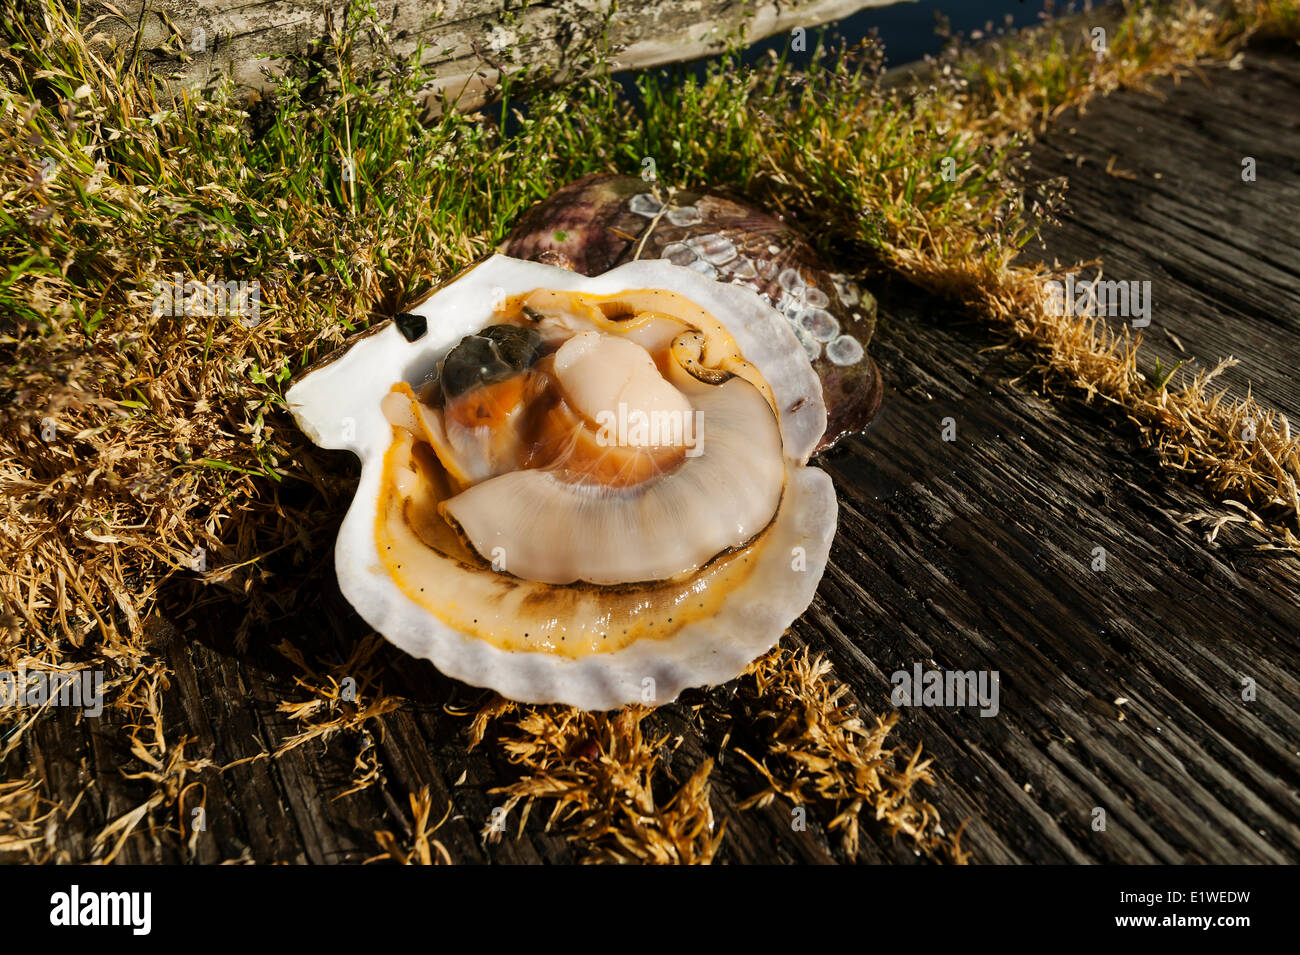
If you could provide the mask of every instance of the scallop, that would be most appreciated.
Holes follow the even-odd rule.
[[[807,463],[828,421],[820,384],[805,350],[815,344],[754,292],[657,259],[633,262],[594,276],[495,255],[441,286],[413,311],[358,338],[293,384],[286,398],[303,432],[322,447],[349,450],[362,460],[360,480],[335,544],[339,588],[365,620],[394,644],[455,678],[530,703],[563,703],[595,710],[671,701],[685,688],[729,681],[770,648],[810,603],[827,560],[836,520],[835,494],[828,475]]]

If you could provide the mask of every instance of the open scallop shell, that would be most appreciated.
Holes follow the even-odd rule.
[[[360,336],[308,372],[287,394],[290,410],[305,433],[320,447],[352,451],[363,463],[356,493],[340,528],[335,549],[337,576],[342,593],[370,625],[410,655],[430,660],[442,673],[526,703],[564,703],[591,710],[670,702],[686,687],[717,684],[738,676],[752,660],[771,648],[811,601],[823,573],[836,523],[837,502],[830,477],[806,463],[822,436],[827,422],[820,383],[788,322],[749,289],[719,283],[663,261],[635,261],[594,277],[498,255],[486,259],[440,287],[411,313],[427,320],[427,331],[412,340],[392,321]],[[640,639],[618,650],[571,657],[545,652],[506,650],[456,629],[408,597],[383,568],[374,533],[385,455],[394,437],[380,404],[395,382],[422,383],[443,356],[465,336],[493,323],[494,302],[538,288],[608,295],[635,289],[668,289],[683,296],[716,316],[770,385],[776,401],[787,474],[786,492],[748,575],[711,616],[686,624],[670,638]]]

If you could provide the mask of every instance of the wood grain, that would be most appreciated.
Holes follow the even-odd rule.
[[[1044,245],[1030,245],[1024,259],[1065,264],[1101,258],[1106,279],[1151,282],[1153,304],[1150,327],[1143,332],[1148,371],[1157,357],[1166,369],[1184,360],[1188,372],[1213,368],[1220,359],[1233,356],[1241,363],[1225,372],[1222,381],[1240,396],[1247,391],[1296,421],[1300,412],[1300,157],[1300,61],[1291,50],[1247,50],[1239,70],[1219,68],[1158,85],[1159,96],[1120,91],[1091,106],[1084,115],[1066,117],[1033,150],[1033,175],[1069,177],[1068,212],[1059,226],[1044,231]],[[1243,159],[1254,158],[1256,181],[1242,181]]]

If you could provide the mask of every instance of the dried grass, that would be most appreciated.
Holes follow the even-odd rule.
[[[193,854],[197,834],[191,824],[191,811],[204,805],[206,787],[190,778],[216,766],[207,757],[187,755],[186,749],[196,742],[191,737],[169,740],[162,711],[163,695],[168,688],[167,671],[157,663],[138,671],[114,702],[113,706],[131,719],[122,729],[131,755],[141,767],[137,772],[123,772],[123,778],[150,783],[153,792],[146,800],[106,825],[93,840],[91,862],[110,865],[121,852],[126,842],[143,822],[147,831],[156,832],[161,826],[156,814],[161,810],[176,821],[170,828],[171,834]]]
[[[33,771],[26,777],[0,782],[0,861],[21,861],[29,863],[40,863],[51,860],[54,856],[53,837],[60,810],[56,803],[41,795],[41,786]]]
[[[724,834],[724,826],[716,826],[709,798],[712,760],[705,759],[667,800],[657,800],[654,790],[668,736],[647,737],[642,726],[651,710],[633,706],[611,714],[589,713],[569,707],[528,707],[497,699],[476,713],[469,729],[471,746],[479,745],[493,727],[492,741],[522,773],[518,780],[490,791],[506,797],[483,828],[484,839],[497,842],[505,835],[512,813],[518,808],[517,830],[521,832],[538,803],[550,806],[543,829],[561,832],[570,840],[580,843],[588,862],[632,862],[658,864],[706,864],[712,861]]]
[[[712,862],[723,840],[725,824],[715,824],[710,782],[716,758],[703,758],[680,784],[664,767],[681,739],[646,731],[653,711],[635,706],[612,714],[587,713],[568,707],[525,707],[497,697],[475,712],[467,732],[472,748],[490,739],[522,773],[516,781],[491,791],[506,797],[483,828],[484,839],[495,842],[507,835],[507,821],[521,834],[535,809],[545,813],[541,829],[558,832],[587,849],[589,862],[701,864]],[[739,682],[724,719],[766,745],[754,755],[724,739],[718,758],[733,752],[755,767],[759,789],[738,803],[741,810],[766,808],[778,796],[825,817],[827,831],[840,833],[842,850],[851,858],[857,855],[864,812],[890,837],[901,836],[915,852],[937,861],[968,862],[960,846],[960,830],[949,838],[934,806],[917,796],[916,786],[934,784],[930,760],[921,760],[919,744],[909,757],[885,745],[898,717],[875,718],[869,727],[824,657],[779,648],[754,663]],[[672,793],[661,805],[655,789]],[[705,707],[695,705],[697,719]]]
[[[380,672],[372,657],[386,646],[383,638],[374,634],[356,642],[348,659],[323,673],[308,665],[301,651],[286,641],[275,647],[302,672],[294,679],[297,685],[309,693],[309,699],[282,702],[277,709],[305,727],[302,731],[286,739],[273,755],[279,756],[312,740],[326,741],[337,733],[347,731],[360,732],[367,723],[399,708],[401,699],[384,694],[380,682]]]
[[[916,852],[934,860],[965,864],[970,858],[959,846],[964,822],[950,838],[944,831],[936,808],[913,792],[918,785],[934,785],[930,759],[922,760],[920,743],[908,756],[884,745],[899,719],[897,714],[874,718],[874,725],[866,725],[857,705],[847,700],[849,688],[832,677],[830,661],[805,649],[798,653],[781,648],[755,662],[742,680],[739,694],[752,734],[771,739],[766,751],[757,757],[738,749],[763,775],[768,787],[743,801],[742,808],[768,806],[779,794],[795,805],[825,807],[832,813],[827,830],[840,831],[842,848],[850,857],[857,854],[860,836],[860,820],[865,810],[892,837],[902,835]]]
[[[412,819],[409,824],[402,820],[408,834],[408,840],[404,843],[389,830],[381,830],[374,833],[375,839],[383,850],[383,854],[371,858],[368,862],[389,861],[404,865],[453,865],[450,854],[443,843],[431,837],[451,815],[450,805],[439,821],[431,827],[432,801],[430,790],[426,785],[419,793],[412,793],[409,798]]]

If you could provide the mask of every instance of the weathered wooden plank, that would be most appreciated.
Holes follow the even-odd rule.
[[[642,68],[716,53],[743,23],[749,43],[796,27],[813,28],[871,6],[882,6],[897,0],[796,0],[739,6],[731,0],[662,0],[649,4],[616,4],[609,0],[576,0],[566,3],[504,3],[499,0],[381,0],[374,5],[392,53],[406,58],[422,46],[421,62],[437,69],[437,80],[430,92],[463,93],[462,105],[475,105],[498,76],[526,65],[555,67],[563,75],[582,69],[589,41],[608,42],[616,69]],[[263,69],[284,70],[287,55],[305,53],[311,44],[327,37],[329,20],[342,25],[346,3],[305,0],[257,0],[232,6],[223,0],[130,0],[112,7],[93,1],[85,5],[84,21],[129,51],[135,47],[137,28],[142,58],[154,72],[176,77],[186,86],[200,86],[227,75],[251,90],[268,87]],[[356,48],[361,63],[373,62],[384,46],[362,35]]]
[[[895,388],[877,425],[828,462],[841,494],[841,523],[833,567],[820,596],[837,610],[804,618],[822,626],[840,671],[873,709],[887,706],[890,673],[914,664],[1001,672],[1003,713],[996,720],[936,709],[910,710],[906,729],[938,756],[948,781],[935,798],[950,820],[968,809],[981,818],[967,831],[966,844],[982,858],[999,861],[1280,861],[1300,854],[1293,746],[1300,691],[1296,678],[1300,577],[1294,558],[1268,560],[1237,549],[1251,537],[1242,531],[1208,546],[1178,520],[1208,507],[1199,493],[1164,480],[1110,421],[1082,407],[1062,411],[1004,383],[1022,370],[1006,353],[977,353],[989,342],[973,330],[944,325],[941,309],[922,319],[904,318],[887,306],[885,328],[874,349]],[[1242,674],[1271,689],[1252,705],[1239,700]],[[1103,835],[1088,828],[1092,806],[1107,808],[1111,823]],[[941,418],[957,421],[958,441],[940,441]],[[1107,572],[1089,569],[1096,545],[1108,550]]]
[[[1044,231],[1045,248],[1034,243],[1026,251],[1024,259],[1066,263],[1102,258],[1107,279],[1150,282],[1154,302],[1144,350],[1148,366],[1158,358],[1166,369],[1184,359],[1188,370],[1206,370],[1230,355],[1241,362],[1221,378],[1238,395],[1250,387],[1256,397],[1295,420],[1300,409],[1300,215],[1300,66],[1292,52],[1253,48],[1245,53],[1240,70],[1206,69],[1208,84],[1195,77],[1158,84],[1159,97],[1122,91],[1065,120],[1033,149],[1034,176],[1068,175],[1070,210],[1059,226]],[[1243,159],[1255,159],[1257,181],[1242,181]],[[1115,328],[1126,320],[1112,317]]]

